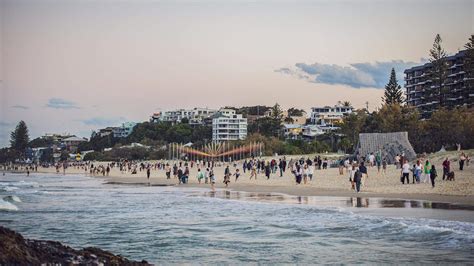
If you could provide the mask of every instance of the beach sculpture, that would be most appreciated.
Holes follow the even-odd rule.
[[[171,160],[180,159],[184,159],[192,161],[201,160],[228,161],[240,160],[242,159],[261,156],[263,151],[264,145],[260,142],[253,142],[243,145],[238,145],[228,142],[211,142],[200,147],[192,147],[192,144],[188,143],[189,144],[172,143],[168,145],[168,158]]]
[[[408,132],[391,132],[389,133],[359,133],[359,141],[355,151],[355,155],[362,156],[367,156],[371,153],[375,154],[379,152],[381,153],[382,158],[385,158],[389,164],[393,164],[395,161],[396,154],[403,155],[410,161],[416,159],[416,154],[408,138]]]

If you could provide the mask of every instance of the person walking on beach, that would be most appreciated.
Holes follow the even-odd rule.
[[[238,170],[237,168],[234,174],[235,178],[235,182],[237,182],[237,181],[240,176],[239,168]]]
[[[146,172],[148,181],[150,178],[150,174],[151,170],[150,172],[150,166],[148,166]]]
[[[435,165],[432,165],[431,169],[430,174],[431,183],[433,188],[435,187],[435,179],[437,176],[437,172],[435,168]]]
[[[227,188],[229,183],[230,183],[230,177],[231,175],[230,170],[228,164],[225,169],[224,175],[224,179],[223,183],[224,183],[226,188]]]
[[[449,175],[450,171],[450,162],[448,158],[446,158],[443,162],[442,164],[443,168],[443,173],[442,180],[446,180],[444,179]]]
[[[360,190],[362,179],[362,173],[359,168],[358,170],[355,171],[353,181],[355,184],[357,194],[358,192],[359,194]]]
[[[410,183],[409,180],[410,166],[407,160],[405,160],[403,166],[402,164],[401,176],[401,180],[402,184],[405,184],[405,178],[408,185]]]
[[[429,182],[431,169],[431,165],[429,161],[427,160],[426,160],[423,170],[422,183],[426,183]]]

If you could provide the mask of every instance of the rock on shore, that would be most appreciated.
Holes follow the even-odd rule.
[[[76,250],[70,247],[64,245],[59,242],[52,241],[34,240],[26,239],[21,235],[7,228],[0,226],[0,265],[38,265],[42,264],[55,265],[74,265],[78,264],[83,265],[150,265],[145,261],[137,262],[129,260],[119,255],[115,255],[107,251],[92,247],[88,247],[80,250]]]

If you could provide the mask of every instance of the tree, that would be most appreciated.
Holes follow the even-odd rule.
[[[10,140],[11,148],[19,152],[23,153],[26,149],[28,146],[29,140],[29,136],[28,129],[25,122],[24,121],[20,121],[13,132],[12,131],[10,136],[11,136]]]
[[[437,87],[437,92],[438,96],[439,106],[442,107],[444,103],[444,93],[445,95],[444,84],[446,78],[447,66],[446,59],[447,55],[443,47],[441,46],[442,40],[439,34],[437,34],[434,41],[433,46],[429,51],[430,55],[430,61],[432,65],[431,74],[432,81],[435,87]],[[429,91],[425,95],[426,98],[434,98],[435,100],[436,95]]]
[[[466,90],[466,92],[463,96],[467,98],[469,97],[469,94],[474,94],[474,35],[470,35],[469,42],[465,44],[466,51],[466,55],[464,65],[464,69],[466,73],[466,80],[465,78],[466,87],[469,88],[469,91]]]
[[[350,101],[344,101],[343,104],[344,107],[352,107],[352,105]]]
[[[277,102],[275,105],[270,108],[271,113],[270,117],[276,121],[281,121],[283,117],[283,112],[279,104]]]
[[[403,103],[403,93],[401,87],[398,83],[396,77],[395,69],[393,68],[392,68],[389,81],[385,88],[384,96],[382,98],[385,103],[390,105],[394,104],[398,104],[399,105]]]
[[[303,109],[299,109],[294,107],[288,109],[288,116],[302,116],[306,113]]]

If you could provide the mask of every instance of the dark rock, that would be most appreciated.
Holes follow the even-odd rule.
[[[53,265],[139,265],[149,265],[145,260],[138,262],[129,260],[119,255],[115,255],[109,252],[93,247],[88,247],[81,250],[76,250],[70,247],[54,241],[32,240],[23,238],[23,236],[7,228],[0,226],[0,265],[38,265],[42,264]]]

